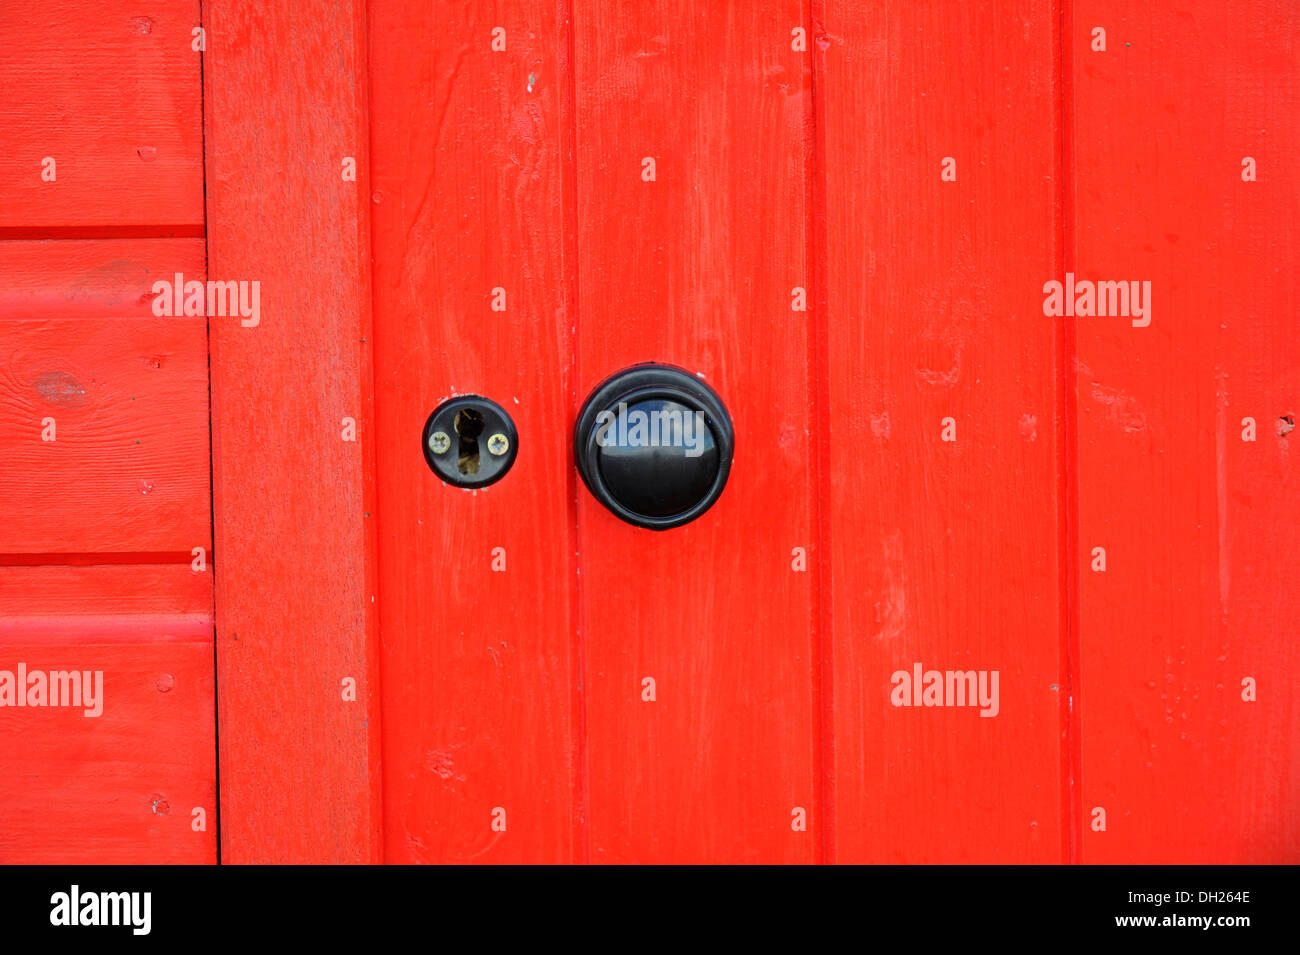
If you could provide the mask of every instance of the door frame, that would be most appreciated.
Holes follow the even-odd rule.
[[[228,863],[374,863],[382,861],[372,389],[366,16],[365,0],[300,0],[294,3],[206,0],[202,3],[206,209],[209,279],[260,282],[256,318],[210,317],[210,354],[217,693],[221,861]],[[355,177],[345,178],[347,158],[355,161]]]

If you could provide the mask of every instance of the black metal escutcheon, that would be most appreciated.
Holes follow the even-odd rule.
[[[422,433],[422,449],[429,468],[445,483],[464,488],[481,488],[492,484],[504,477],[514,463],[518,449],[518,435],[510,415],[495,401],[476,395],[465,395],[443,401],[428,418]]]

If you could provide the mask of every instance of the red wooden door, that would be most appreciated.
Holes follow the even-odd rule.
[[[1286,3],[1248,1],[989,3],[781,0],[759,3],[338,3],[65,2],[0,8],[0,102],[0,816],[0,861],[213,861],[217,855],[214,709],[221,715],[221,858],[230,861],[552,862],[1251,862],[1300,860],[1296,656],[1295,419],[1300,407],[1294,318],[1300,20]],[[575,468],[571,433],[583,398],[610,373],[645,360],[682,366],[719,392],[735,424],[735,458],[723,497],[697,521],[659,534],[621,522],[588,493]],[[442,484],[417,445],[431,410],[465,393],[495,399],[518,425],[517,462],[501,482],[474,491]],[[263,285],[259,323],[155,314],[153,283],[176,275]],[[19,671],[104,676],[81,710],[14,693]]]
[[[1269,582],[1300,555],[1277,510],[1296,501],[1286,434],[1295,399],[1294,333],[1284,312],[1294,273],[1293,184],[1296,19],[1273,3],[1249,3],[1222,43],[1222,3],[1157,4],[1136,22],[1116,4],[966,5],[852,0],[735,5],[664,1],[631,9],[596,3],[461,6],[375,0],[369,18],[385,854],[388,861],[1204,861],[1297,859],[1291,589]],[[589,390],[609,373],[644,360],[698,372],[726,401],[736,425],[736,460],[723,498],[697,522],[659,534],[617,521],[577,481],[570,445],[575,413]],[[499,401],[519,425],[519,461],[503,481],[475,492],[442,485],[416,448],[426,417],[442,399],[469,392]],[[1151,282],[1154,315],[1048,314],[1048,282]],[[1246,414],[1259,424],[1252,443],[1237,438]],[[1268,171],[1243,179],[1247,155]]]

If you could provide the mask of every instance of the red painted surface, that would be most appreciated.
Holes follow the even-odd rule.
[[[552,6],[536,2],[514,11],[375,1],[370,8],[373,103],[376,405],[380,541],[382,664],[384,739],[385,858],[392,862],[482,861],[539,862],[580,856],[584,813],[577,739],[582,714],[577,684],[578,642],[573,615],[577,547],[572,510],[575,478],[563,434],[573,397],[571,276],[561,171],[559,34]],[[508,409],[520,431],[519,455],[507,481],[476,492],[444,487],[432,477],[418,445],[427,416],[443,398],[468,391],[492,396]],[[511,52],[493,55],[481,41],[499,24],[516,38]],[[506,311],[491,311],[492,289],[505,288]],[[506,833],[491,830],[495,808],[506,810]],[[505,572],[492,571],[493,548],[504,548]],[[410,44],[411,34],[441,38],[435,44]]]
[[[98,567],[92,585],[64,612],[55,613],[52,604],[65,600],[70,590],[57,567],[0,567],[0,586],[7,595],[0,623],[0,669],[84,674],[101,688],[94,706],[6,707],[0,720],[0,804],[8,821],[0,833],[0,863],[210,863],[216,861],[215,713],[210,586],[180,609],[150,591],[145,614],[78,613],[99,599],[107,585],[145,581],[154,568],[132,566],[129,582]],[[34,599],[15,601],[16,593]]]
[[[188,564],[193,547],[210,548],[210,492],[207,390],[208,357],[206,324],[202,317],[156,317],[151,310],[153,282],[181,273],[192,279],[205,274],[202,239],[118,239],[87,241],[58,240],[0,242],[0,272],[8,278],[0,297],[6,374],[0,379],[0,444],[7,452],[0,478],[0,506],[9,517],[0,528],[0,554],[106,553],[168,554]],[[44,440],[47,419],[53,419],[53,440]]]
[[[188,564],[58,565],[61,555],[46,555],[44,566],[0,566],[0,668],[13,672],[21,661],[30,670],[99,671],[103,674],[102,714],[87,718],[84,707],[6,708],[0,711],[0,800],[7,823],[0,831],[0,863],[211,863],[216,861],[215,701],[212,674],[212,588],[210,575],[194,573]]]
[[[5,89],[0,101],[0,129],[5,147],[0,152],[0,237],[166,235],[202,236],[203,210],[200,56],[192,47],[192,31],[200,24],[198,0],[11,0],[0,7],[0,73]],[[46,159],[53,159],[54,180],[42,178]]]
[[[188,48],[197,3],[19,3],[0,9],[0,143],[0,531],[0,699],[20,670],[86,675],[103,689],[90,709],[23,685],[24,701],[46,704],[19,707],[14,685],[0,714],[0,863],[211,863],[218,859],[206,321],[202,317],[160,318],[152,313],[154,281],[204,276],[202,177],[199,55]],[[42,178],[44,156],[54,158],[53,179]]]
[[[1287,321],[1295,231],[1272,216],[1297,202],[1285,172],[1295,112],[1294,17],[1253,4],[1227,44],[1221,4],[1159,4],[1137,24],[1106,4],[963,8],[863,0],[723,10],[666,2],[633,11],[592,4],[472,14],[392,0],[371,6],[377,403],[386,856],[391,861],[1223,861],[1297,859],[1288,572],[1300,552],[1281,515],[1295,493],[1278,421],[1295,395],[1294,349]],[[618,523],[573,481],[568,435],[581,398],[609,372],[648,359],[700,371],[723,395],[737,424],[737,459],[722,501],[697,523],[659,535]],[[440,486],[415,448],[423,420],[444,396],[468,391],[503,401],[521,428],[519,464],[501,484],[474,494]],[[1155,320],[1045,316],[1044,284],[1071,271],[1091,280],[1152,280]],[[998,672],[997,706],[899,706],[894,677],[921,669]],[[1090,547],[1104,536],[1111,563],[1103,576],[1089,571]],[[1258,671],[1267,694],[1245,702],[1239,680]],[[1263,159],[1260,182],[1240,181],[1242,155]],[[1240,416],[1254,412],[1260,441],[1239,443]],[[1093,26],[1108,29],[1107,51],[1090,50]],[[808,290],[808,312],[791,311],[793,287]],[[491,571],[492,547],[506,548],[507,570]],[[792,548],[806,548],[807,572],[792,569]],[[496,287],[507,290],[506,312],[488,307]],[[1094,830],[1093,806],[1105,804],[1108,828]],[[797,27],[809,32],[808,51],[791,49]],[[657,700],[642,700],[643,678],[656,679]]]
[[[1062,657],[1059,531],[1060,326],[1042,314],[1042,284],[1058,270],[1058,19],[1049,6],[1030,11],[997,4],[959,18],[943,4],[826,3],[823,24],[828,41],[817,54],[823,281],[819,304],[827,360],[824,471],[830,636],[836,816],[834,860],[845,862],[1049,862],[1063,854],[1063,739],[1067,675]],[[892,675],[920,662],[924,670],[1000,671],[997,716],[981,717],[978,708],[892,706]],[[945,156],[955,160],[955,182],[940,178]]]
[[[705,16],[693,2],[661,4],[653,15],[583,3],[575,12],[577,223],[577,335],[578,401],[608,374],[641,360],[667,361],[703,375],[730,407],[736,428],[736,453],[728,488],[706,517],[675,532],[655,533],[622,524],[583,490],[578,494],[580,631],[584,639],[591,861],[815,861],[822,832],[818,787],[817,650],[812,573],[792,571],[792,549],[801,545],[819,560],[812,522],[813,429],[805,314],[791,311],[793,286],[807,286],[804,116],[808,57],[790,49],[789,32],[807,14],[794,2],[745,5],[726,16]],[[642,161],[656,158],[656,181],[642,181]],[[657,700],[642,701],[643,679],[655,679]],[[791,829],[796,807],[808,816],[805,831]]]
[[[1255,862],[1300,860],[1295,637],[1297,358],[1294,332],[1298,18],[1281,3],[1158,2],[1139,11],[1103,0],[967,5],[808,0],[750,5],[610,4],[234,3],[205,3],[204,156],[199,155],[197,54],[189,52],[190,3],[51,7],[52,34],[0,53],[0,75],[23,81],[1,108],[0,265],[0,666],[103,668],[115,708],[98,722],[64,710],[0,709],[0,813],[0,860],[213,861],[217,833],[191,829],[189,811],[215,801],[213,710],[220,703],[222,860],[234,862]],[[575,412],[596,381],[646,359],[685,365],[718,389],[736,422],[737,456],[722,500],[696,523],[657,535],[614,520],[578,482],[569,445]],[[443,398],[467,392],[499,400],[519,426],[519,459],[505,481],[474,493],[441,485],[416,447],[425,419]],[[261,283],[260,323],[200,319],[154,318],[148,288],[175,273]],[[1115,317],[1044,315],[1044,282],[1151,281],[1151,324]],[[998,673],[997,706],[902,706],[897,681],[914,668]],[[84,72],[48,73],[54,49],[143,78],[116,113]],[[205,360],[211,359],[214,549],[207,572],[190,570],[191,547],[209,547]],[[61,155],[57,187],[38,178],[46,142]],[[60,415],[58,445],[41,446],[40,418]]]
[[[364,23],[361,5],[320,2],[251,4],[217,1],[203,5],[209,45],[204,67],[209,274],[216,280],[260,282],[260,317],[255,327],[229,317],[210,319],[217,627],[223,862],[366,862],[378,860],[378,697],[375,631],[369,302]],[[342,179],[343,158],[356,159],[359,181]]]
[[[1081,857],[1082,862],[1297,862],[1300,858],[1300,698],[1297,691],[1300,537],[1287,518],[1300,499],[1295,432],[1281,437],[1281,417],[1300,414],[1300,352],[1294,315],[1300,198],[1294,174],[1300,121],[1299,13],[1288,4],[1159,4],[1137,13],[1117,4],[1079,1],[1069,22],[1074,51],[1066,260],[1082,278],[1143,278],[1153,282],[1151,325],[1140,329],[1116,319],[1077,318],[1077,363],[1072,381],[1078,412],[1078,619]],[[1108,26],[1108,53],[1092,53],[1084,41],[1094,23]],[[1094,547],[1106,548],[1106,572],[1091,570]],[[1256,159],[1256,182],[1242,181],[1244,156]],[[1105,809],[1107,830],[1093,831],[1092,813]],[[1242,700],[1246,677],[1256,683],[1256,702]],[[1255,441],[1242,440],[1247,416],[1256,421]]]

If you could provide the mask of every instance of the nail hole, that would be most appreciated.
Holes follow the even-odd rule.
[[[1294,429],[1295,425],[1294,417],[1291,415],[1284,415],[1279,417],[1278,422],[1278,435],[1285,437]]]

